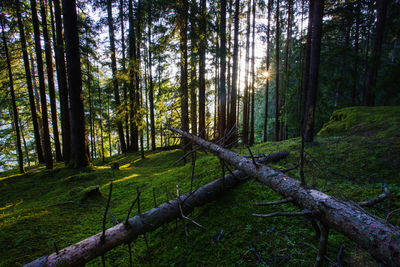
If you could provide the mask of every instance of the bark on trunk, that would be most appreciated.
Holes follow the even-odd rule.
[[[280,36],[279,9],[279,0],[277,0],[276,13],[276,41],[275,39],[276,45],[275,50],[276,69],[275,86],[275,141],[279,141],[279,131],[280,127],[279,116],[280,109],[279,108],[279,74],[280,76],[279,69],[279,56],[280,52],[279,43]],[[312,2],[314,1],[309,1]]]
[[[396,266],[400,266],[400,234],[400,230],[392,225],[377,217],[369,214],[358,205],[340,200],[314,189],[307,189],[303,187],[299,181],[288,176],[265,165],[259,165],[255,166],[252,160],[195,136],[189,134],[178,129],[170,128],[174,131],[189,139],[212,152],[221,159],[231,164],[255,179],[261,183],[266,185],[285,198],[292,198],[294,203],[301,209],[307,209],[315,212],[317,218],[323,223],[329,227],[341,233],[368,251],[375,259],[389,265]]]
[[[269,89],[269,85],[270,69],[269,71],[270,65],[270,24],[271,14],[272,4],[273,0],[269,0],[268,3],[268,8],[267,37],[266,44],[267,42],[266,65],[266,73],[267,73],[266,77],[265,97],[265,104],[264,125],[264,130],[263,141],[265,142],[267,141],[268,121],[268,109]]]
[[[149,21],[148,30],[148,53],[149,83],[149,100],[150,116],[151,136],[151,144],[152,150],[156,150],[155,131],[155,126],[154,107],[154,90],[152,74],[152,58],[151,45],[152,47],[151,40],[151,26],[152,28],[151,21],[151,5],[150,7]]]
[[[218,138],[222,138],[225,136],[226,126],[226,0],[220,0],[220,33],[219,31],[220,38],[220,54],[219,52],[220,58],[220,75],[218,97]]]
[[[206,47],[207,43],[206,38],[206,11],[207,13],[206,6],[206,0],[201,0],[200,3],[201,12],[201,16],[199,26],[200,30],[199,53],[199,129],[200,137],[205,139],[206,133],[205,125],[206,117],[205,102],[206,98],[205,93],[206,87],[205,80],[205,76],[206,68],[205,70],[206,58]]]
[[[56,161],[61,162],[63,159],[61,151],[61,147],[59,137],[58,123],[57,114],[56,99],[54,83],[53,60],[51,45],[51,41],[49,36],[47,24],[47,13],[45,4],[43,0],[40,0],[40,10],[42,22],[42,30],[44,39],[45,49],[45,55],[47,75],[48,84],[50,100],[51,116],[53,132],[54,143],[56,155]]]
[[[255,87],[254,89],[255,83],[255,19],[256,3],[257,2],[253,1],[252,10],[252,17],[253,15],[252,24],[252,55],[251,76],[251,100],[250,119],[251,123],[250,124],[250,130],[249,145],[253,145],[254,143],[254,121],[255,91]]]
[[[245,54],[246,52],[245,58],[246,62],[245,63],[245,78],[244,85],[243,110],[243,129],[242,133],[243,143],[247,145],[248,143],[248,137],[249,131],[248,133],[249,123],[248,119],[249,117],[248,101],[249,91],[249,84],[248,80],[249,72],[249,62],[250,58],[249,54],[250,46],[250,32],[251,30],[250,28],[251,0],[249,0],[248,5],[247,18],[246,39],[246,49]]]
[[[68,94],[67,81],[65,61],[64,54],[64,42],[63,38],[62,29],[61,8],[59,0],[54,0],[55,29],[54,28],[53,16],[51,13],[52,21],[52,28],[53,32],[54,46],[56,66],[58,86],[60,103],[61,125],[62,133],[62,153],[64,162],[67,164],[70,160],[71,148],[70,123],[70,119],[68,99]],[[50,11],[52,11],[52,0],[50,0]]]

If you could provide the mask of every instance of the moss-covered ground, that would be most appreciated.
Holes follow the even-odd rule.
[[[135,153],[108,158],[106,163],[95,161],[92,167],[81,170],[71,170],[58,163],[51,172],[42,166],[31,167],[24,176],[11,171],[0,174],[0,266],[18,266],[55,251],[54,242],[60,248],[70,245],[101,231],[105,204],[110,182],[114,182],[110,211],[119,222],[125,219],[129,206],[136,196],[137,186],[141,191],[141,208],[143,212],[154,206],[153,188],[156,194],[158,205],[168,199],[166,189],[174,196],[177,183],[183,193],[190,189],[191,163],[172,165],[182,154],[181,150],[148,152],[144,161]],[[215,201],[195,210],[191,217],[208,229],[203,233],[194,225],[188,224],[188,235],[187,242],[181,221],[173,222],[146,235],[149,245],[148,251],[143,237],[133,242],[133,261],[136,266],[255,266],[260,265],[251,248],[250,243],[270,266],[309,266],[313,264],[317,252],[314,248],[318,243],[309,222],[303,218],[289,217],[277,217],[266,219],[252,217],[251,212],[268,213],[276,211],[296,211],[291,203],[273,207],[254,207],[251,203],[281,199],[273,191],[250,179]],[[398,136],[400,125],[397,114],[374,121],[370,121],[362,115],[359,124],[351,122],[346,126],[345,119],[355,113],[366,113],[353,108],[335,113],[330,123],[326,125],[314,142],[306,145],[308,163],[304,166],[308,183],[316,182],[316,188],[336,197],[356,201],[372,198],[380,194],[382,183],[388,183],[392,192],[391,209],[400,208],[400,144]],[[372,266],[377,265],[362,249],[339,233],[332,231],[329,237],[328,257],[334,261],[341,244],[345,244],[343,259],[346,266]],[[251,148],[254,153],[268,153],[285,150],[290,151],[290,156],[270,166],[279,169],[290,167],[299,161],[300,138],[295,138],[280,142],[269,142],[255,145]],[[198,152],[195,171],[195,187],[202,185],[220,176],[221,171],[218,158]],[[105,258],[108,266],[130,266],[127,246],[123,245],[107,253]],[[388,200],[367,210],[383,218],[387,215]],[[353,131],[348,129],[361,128],[361,124],[368,124],[369,134],[359,134],[361,130]],[[88,192],[98,186],[102,195],[95,198],[88,196]],[[386,110],[368,111],[374,119],[380,113],[390,114],[392,107]],[[101,266],[101,259],[94,259],[87,266]],[[296,169],[287,173],[297,179],[300,172]],[[248,155],[247,150],[239,147],[235,151]],[[114,225],[110,215],[107,219],[107,227]],[[391,222],[398,225],[400,216],[395,216]],[[110,167],[118,163],[120,167],[117,171]],[[390,125],[383,124],[382,120],[386,120]]]

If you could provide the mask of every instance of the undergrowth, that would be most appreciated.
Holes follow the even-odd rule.
[[[18,266],[29,262],[41,256],[55,252],[54,242],[60,248],[66,247],[101,231],[103,214],[110,183],[114,182],[110,211],[119,222],[124,220],[131,202],[135,199],[137,187],[141,192],[141,210],[145,211],[154,207],[153,190],[155,190],[157,205],[168,200],[167,190],[175,197],[175,185],[179,185],[182,194],[190,189],[191,164],[172,164],[183,155],[181,150],[148,152],[144,161],[137,152],[108,158],[105,163],[96,160],[92,167],[79,170],[68,169],[58,162],[53,170],[47,170],[42,166],[31,167],[24,176],[11,171],[0,174],[0,266]],[[194,225],[187,224],[189,235],[186,242],[184,229],[180,220],[172,222],[146,235],[149,245],[147,251],[144,238],[140,237],[132,244],[134,265],[167,266],[254,266],[261,265],[251,249],[250,242],[269,266],[309,266],[313,264],[317,253],[318,242],[309,222],[303,218],[276,217],[267,219],[252,217],[251,213],[270,213],[276,211],[297,211],[293,205],[288,204],[272,207],[253,207],[254,202],[278,200],[280,196],[270,189],[251,179],[228,192],[217,200],[195,210],[190,216],[207,229],[204,233]],[[307,183],[317,182],[316,188],[338,198],[354,201],[365,200],[380,195],[382,183],[388,183],[392,192],[391,209],[400,208],[400,184],[398,179],[400,156],[400,146],[397,138],[383,138],[377,135],[371,136],[352,135],[344,136],[321,136],[311,144],[306,144],[307,160],[305,172]],[[341,234],[331,230],[328,248],[328,257],[334,261],[340,246],[344,243],[343,263],[348,266],[361,266],[376,265],[369,255]],[[277,169],[284,169],[297,163],[299,159],[300,139],[295,138],[280,142],[269,142],[255,145],[251,148],[254,153],[269,153],[285,150],[290,151],[290,156],[270,166]],[[213,156],[198,152],[195,171],[195,187],[203,185],[221,176],[219,160]],[[107,253],[105,257],[108,266],[129,266],[128,246],[122,245]],[[384,218],[387,212],[388,202],[386,201],[367,211]],[[300,172],[296,169],[287,173],[290,177],[298,178]],[[86,266],[101,266],[101,259],[97,258]],[[247,149],[237,147],[236,152],[248,155]],[[113,227],[113,218],[107,216],[107,227]],[[92,192],[97,188],[101,192],[93,197],[87,195]],[[398,225],[400,217],[395,216],[391,222]],[[120,169],[111,169],[117,162]]]

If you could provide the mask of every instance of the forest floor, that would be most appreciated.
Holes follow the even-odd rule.
[[[158,204],[167,201],[166,187],[175,198],[175,186],[179,185],[182,194],[190,189],[191,163],[171,165],[183,155],[181,150],[148,152],[144,160],[136,153],[107,158],[105,163],[96,160],[92,167],[81,170],[68,169],[58,162],[53,170],[46,170],[44,166],[36,166],[28,169],[26,174],[21,175],[11,171],[0,173],[0,266],[18,266],[55,251],[54,243],[61,249],[101,231],[105,204],[110,182],[114,182],[110,211],[118,221],[124,220],[130,205],[136,196],[137,186],[141,192],[141,210],[146,211],[154,207],[153,190]],[[291,204],[269,207],[254,207],[252,203],[281,199],[274,191],[251,179],[226,193],[215,201],[195,210],[190,216],[207,229],[204,233],[189,223],[187,242],[181,221],[172,222],[146,235],[150,247],[147,251],[144,238],[140,238],[132,244],[134,265],[167,266],[262,266],[251,246],[269,266],[311,266],[316,258],[318,244],[310,223],[303,218],[291,217],[255,218],[252,213],[270,213],[276,211],[297,211]],[[363,108],[359,107],[337,110],[312,144],[306,144],[307,160],[305,171],[307,183],[317,182],[316,188],[336,197],[357,202],[375,197],[382,192],[381,185],[387,182],[391,191],[391,210],[400,208],[400,107]],[[329,237],[328,256],[334,263],[340,246],[345,245],[342,263],[346,266],[375,266],[376,262],[353,242],[333,230]],[[290,151],[290,156],[270,166],[277,169],[290,167],[299,161],[300,139],[294,138],[285,141],[256,144],[251,148],[254,153],[270,153],[285,150]],[[195,187],[203,185],[219,177],[221,172],[219,160],[210,154],[198,153],[195,170]],[[129,266],[129,256],[127,246],[123,245],[107,253],[105,258],[108,266]],[[382,218],[387,214],[388,200],[366,210]],[[94,198],[87,193],[98,186],[102,195]],[[298,178],[300,172],[296,169],[287,173],[290,177]],[[87,266],[101,266],[101,258],[90,262]],[[400,215],[390,220],[394,224],[400,224]],[[107,216],[107,227],[113,226],[113,219]],[[237,147],[236,152],[247,154],[247,149]],[[119,163],[119,171],[110,167]]]

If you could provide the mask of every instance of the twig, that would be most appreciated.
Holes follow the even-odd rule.
[[[300,175],[301,185],[304,186],[306,185],[306,183],[304,175],[304,140],[305,142],[304,137],[303,131],[301,131],[301,140],[300,157]]]
[[[221,228],[219,233],[217,237],[216,238],[216,242],[219,242],[221,240],[223,232],[223,229]]]
[[[308,243],[304,242],[302,242],[302,243],[315,250],[318,251],[318,249],[314,246]],[[326,255],[323,257],[334,265],[337,263],[331,259],[327,256]]]
[[[296,164],[292,166],[285,169],[278,170],[283,173],[284,173],[295,169],[299,167],[299,164]]]
[[[156,196],[155,192],[155,188],[153,186],[153,197],[154,207],[157,207]]]
[[[128,224],[128,220],[131,212],[135,204],[138,200],[140,196],[141,192],[139,191],[135,199],[132,203],[129,209],[125,222],[126,226]]]
[[[257,214],[253,213],[252,216],[259,217],[267,218],[269,217],[282,216],[286,216],[290,217],[295,216],[301,216],[312,215],[317,213],[316,211],[304,210],[306,211],[298,212],[276,212],[268,214]]]
[[[374,205],[380,202],[381,202],[390,196],[390,191],[387,185],[385,183],[382,187],[383,193],[381,194],[377,197],[366,201],[360,202],[358,204],[363,207],[369,207]]]
[[[190,192],[194,191],[193,190],[193,186],[194,174],[195,170],[196,156],[196,152],[194,152],[194,154],[192,156],[192,172],[191,179]]]
[[[341,245],[338,252],[336,260],[337,261],[336,264],[337,267],[341,267],[342,266],[341,261],[342,256],[344,248],[346,247],[344,246],[346,245],[342,244]]]
[[[57,255],[59,254],[59,251],[56,243],[54,240],[53,244]]]
[[[181,215],[182,219],[185,219],[191,222],[195,225],[199,227],[203,232],[206,231],[206,227],[205,229],[203,226],[196,222],[192,219],[188,217],[185,216],[182,209],[180,196],[179,193],[179,187],[180,186],[176,185],[177,193],[178,202]],[[185,231],[187,231],[186,228]]]
[[[358,183],[361,181],[357,178],[354,178],[344,174],[340,173],[337,171],[332,169],[328,169],[329,172],[338,176],[340,176],[351,180]]]
[[[107,211],[107,212],[113,220],[114,224],[115,225],[119,223],[118,221],[113,214],[109,211]],[[107,208],[103,207],[105,206],[99,205],[101,208],[105,210]]]
[[[271,202],[255,203],[252,205],[257,206],[264,206],[277,205],[286,203],[294,201],[292,197],[289,197],[281,200]]]
[[[174,166],[182,160],[186,158],[186,157],[192,153],[196,152],[196,151],[201,149],[201,147],[196,147],[198,148],[193,149],[186,153],[173,163],[172,162],[171,166]]]
[[[102,227],[103,229],[101,239],[101,243],[103,244],[105,240],[106,221],[106,217],[110,203],[112,192],[112,183],[110,183],[110,187],[109,192],[107,203],[105,210],[105,212],[103,218],[103,227]]]
[[[138,215],[142,214],[141,213],[140,200],[140,195],[139,197],[140,191],[139,187],[137,187],[137,192],[138,198],[137,205]],[[149,248],[147,238],[145,233],[144,232],[143,237],[145,241],[147,251],[148,249],[149,251]]]
[[[133,266],[132,255],[131,245],[132,244],[128,243],[128,247],[129,257],[129,261],[130,265],[128,266],[132,267]]]
[[[329,229],[328,227],[323,224],[325,223],[320,222],[319,225],[321,233],[320,237],[318,254],[315,262],[314,267],[321,267],[323,263],[323,261],[326,255],[327,250],[328,238],[329,233]]]
[[[247,146],[247,148],[251,156],[251,158],[255,167],[258,168],[258,164],[256,162],[252,152],[249,146]]]
[[[390,219],[391,219],[394,214],[400,212],[400,208],[394,210],[390,212],[389,212],[386,218],[387,223]]]
[[[251,242],[252,241],[249,241],[249,245],[251,249],[251,250],[259,262],[261,262],[262,265],[267,266],[268,266],[267,264],[261,256],[259,252],[255,249]]]

